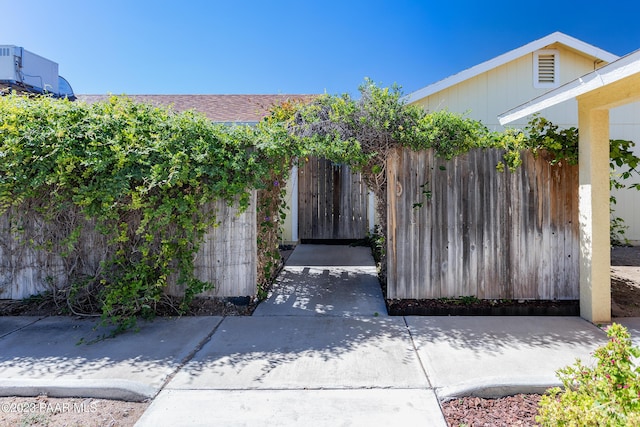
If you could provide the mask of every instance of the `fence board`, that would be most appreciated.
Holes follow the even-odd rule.
[[[99,233],[90,231],[81,233],[77,256],[72,258],[64,258],[58,254],[65,250],[65,246],[48,250],[43,250],[49,244],[43,240],[43,236],[55,233],[58,226],[70,231],[79,226],[92,229],[92,223],[76,210],[71,208],[61,213],[54,224],[49,224],[36,216],[23,216],[19,208],[9,208],[0,218],[0,299],[20,299],[46,291],[67,286],[71,276],[75,277],[95,274],[101,267],[101,262],[106,256],[106,238]]]
[[[407,150],[399,150],[388,160],[388,269],[387,286],[389,298],[432,298],[470,296],[487,299],[579,299],[579,285],[577,206],[578,171],[576,166],[551,166],[542,158],[535,158],[529,153],[522,153],[523,165],[514,172],[497,172],[496,166],[504,153],[500,150],[476,150],[450,161],[436,158],[431,150],[418,153]],[[421,194],[424,187],[432,191],[430,200]]]
[[[218,202],[211,208],[216,209],[217,227],[211,228],[205,235],[194,262],[194,273],[198,279],[208,283],[213,283],[216,287],[200,295],[217,297],[230,296],[252,296],[256,295],[257,271],[256,207],[256,191],[252,195],[248,209],[240,214],[236,206],[229,206],[223,202]],[[179,295],[184,294],[180,290],[170,286],[169,292]]]
[[[360,173],[352,173],[350,167],[346,165],[336,165],[325,159],[310,156],[303,166],[298,169],[298,183],[299,193],[298,212],[299,235],[301,239],[309,240],[352,239],[360,239],[365,237],[368,230],[368,203],[367,196],[368,192]]]
[[[83,215],[73,211],[66,212],[65,224],[72,229],[83,221],[87,225],[79,239],[77,256],[70,260],[59,256],[63,248],[44,250],[33,245],[24,243],[24,232],[17,229],[22,227],[19,210],[11,209],[0,217],[0,299],[21,299],[56,288],[61,289],[69,286],[69,278],[79,274],[93,276],[101,267],[101,261],[106,259],[110,251],[106,238],[85,221]],[[256,294],[257,260],[256,219],[256,191],[251,196],[250,209],[239,215],[237,208],[227,206],[226,202],[219,201],[207,208],[217,210],[217,217],[220,223],[206,234],[194,261],[194,272],[199,279],[215,284],[215,288],[201,296],[252,296]],[[181,289],[171,283],[167,289],[167,294],[182,295]],[[37,236],[37,227],[47,227],[45,223],[30,223],[31,234]]]

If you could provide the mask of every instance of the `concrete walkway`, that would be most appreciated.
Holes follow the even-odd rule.
[[[258,316],[325,316],[346,317],[387,315],[386,307],[378,279],[376,267],[369,248],[360,247],[323,245],[298,245],[287,261],[285,267],[278,277],[267,299],[258,306],[253,315]]]
[[[519,392],[539,392],[558,383],[554,371],[579,357],[588,361],[593,350],[607,340],[604,331],[576,317],[387,317],[371,258],[366,248],[301,245],[293,252],[268,299],[262,303],[251,317],[157,319],[152,323],[142,322],[140,330],[88,345],[76,345],[80,339],[92,339],[104,332],[93,329],[94,322],[68,318],[0,317],[0,395],[80,396],[154,401],[137,425],[141,426],[358,425],[387,425],[407,422],[416,425],[445,426],[438,401],[462,395],[497,396]],[[630,329],[637,344],[640,340],[640,319],[618,319]]]

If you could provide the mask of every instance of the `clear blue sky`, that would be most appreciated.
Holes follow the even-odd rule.
[[[232,94],[355,93],[366,76],[384,87],[397,82],[408,93],[556,31],[560,31],[615,54],[624,55],[640,48],[640,0],[600,1],[549,1],[361,0],[233,0],[181,0],[1,0],[0,44],[18,45],[58,63],[60,74],[68,79],[77,94]]]

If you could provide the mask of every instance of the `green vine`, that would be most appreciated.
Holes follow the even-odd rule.
[[[578,164],[578,149],[579,133],[577,128],[573,127],[562,129],[542,117],[535,116],[530,122],[525,130],[528,136],[526,148],[531,150],[536,154],[542,153],[547,158],[551,164],[560,164],[564,162],[571,164]],[[636,143],[626,140],[610,140],[610,189],[631,189],[640,190],[640,183],[629,183],[630,179],[640,176],[638,168],[640,158],[634,154],[633,149]],[[613,245],[624,245],[628,243],[624,235],[627,227],[623,219],[616,216],[614,207],[618,200],[613,192],[610,196],[610,240]]]
[[[360,88],[360,99],[355,99],[347,95],[334,96],[326,95],[300,108],[289,125],[291,135],[302,143],[313,154],[338,162],[349,164],[357,170],[361,170],[368,186],[377,196],[377,209],[382,231],[386,230],[386,160],[397,147],[407,147],[415,151],[433,149],[436,156],[448,159],[464,154],[473,149],[499,148],[504,151],[502,161],[496,165],[497,169],[515,171],[522,163],[521,153],[526,150],[542,156],[552,165],[578,164],[578,130],[574,127],[563,129],[542,117],[534,116],[524,130],[508,129],[503,132],[491,132],[480,122],[446,110],[427,112],[416,106],[404,103],[399,87],[380,88],[368,79]],[[611,188],[640,188],[640,184],[628,184],[630,178],[638,174],[637,168],[640,160],[631,149],[634,145],[632,141],[611,140],[610,153],[612,173]],[[625,227],[623,220],[614,216],[612,210],[612,242],[621,242]],[[413,208],[419,208],[424,203],[417,201]],[[612,206],[617,202],[613,195],[611,200]]]
[[[287,129],[296,111],[303,105],[299,102],[291,102],[287,101],[273,107],[270,112],[258,125],[253,131],[254,146],[259,154],[259,163],[264,169],[261,174],[264,178],[259,186],[257,206],[258,292],[258,299],[266,298],[268,288],[275,277],[282,262],[279,249],[282,233],[282,229],[286,216],[286,184],[293,165],[296,159],[304,157],[306,150],[296,139],[290,137]]]
[[[193,113],[177,113],[115,97],[106,102],[91,105],[47,98],[28,98],[12,95],[0,98],[0,151],[4,158],[0,165],[0,208],[3,212],[18,207],[28,215],[53,221],[73,207],[107,238],[110,249],[99,270],[91,278],[69,277],[70,282],[79,281],[94,289],[105,321],[112,321],[120,330],[132,326],[137,316],[151,316],[171,277],[184,289],[185,302],[211,285],[199,281],[194,275],[193,260],[205,231],[216,223],[215,212],[205,208],[217,200],[238,201],[242,209],[247,207],[250,190],[261,180],[260,169],[254,167],[257,155],[249,149],[254,142],[244,132],[211,124],[206,117]],[[74,228],[61,235],[57,228],[41,238],[45,247],[64,246],[66,258],[73,256],[83,229]]]
[[[577,128],[573,127],[562,129],[548,120],[536,114],[530,121],[526,127],[525,132],[527,136],[524,148],[531,150],[536,155],[541,153],[545,155],[551,165],[560,164],[564,162],[571,165],[578,165],[578,132]]]
[[[523,131],[490,132],[482,123],[448,111],[426,112],[419,107],[405,104],[399,87],[381,88],[368,79],[360,88],[360,97],[323,95],[303,104],[285,102],[275,108],[257,127],[213,125],[206,117],[192,112],[179,113],[117,97],[93,105],[41,97],[30,98],[14,95],[0,96],[0,211],[9,217],[9,232],[27,246],[61,254],[67,266],[67,299],[72,312],[76,303],[88,300],[101,310],[103,318],[123,329],[133,325],[137,316],[152,316],[169,283],[176,283],[184,289],[183,311],[191,298],[215,284],[203,283],[194,276],[193,261],[206,230],[216,224],[215,202],[238,203],[242,211],[248,206],[251,190],[258,189],[258,294],[263,297],[281,262],[278,247],[284,215],[285,186],[293,164],[313,154],[360,170],[369,188],[376,193],[381,233],[386,232],[386,160],[399,146],[416,150],[433,149],[437,156],[448,159],[478,148],[498,148],[505,151],[498,169],[516,169],[521,163],[520,153],[525,149],[544,156],[553,164],[577,162],[577,129],[561,129],[543,118],[535,117]],[[636,174],[640,160],[632,152],[633,142],[613,140],[611,144],[612,188],[640,188],[640,184],[626,184]],[[108,248],[98,268],[86,268],[79,243],[90,230],[97,230]],[[425,182],[423,194],[426,200],[433,197]],[[385,241],[382,234],[375,241]]]

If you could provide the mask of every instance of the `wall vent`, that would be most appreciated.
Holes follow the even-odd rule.
[[[542,50],[540,51],[534,52],[534,59],[533,63],[534,67],[534,87],[539,88],[554,88],[559,86],[559,54],[557,50]]]

